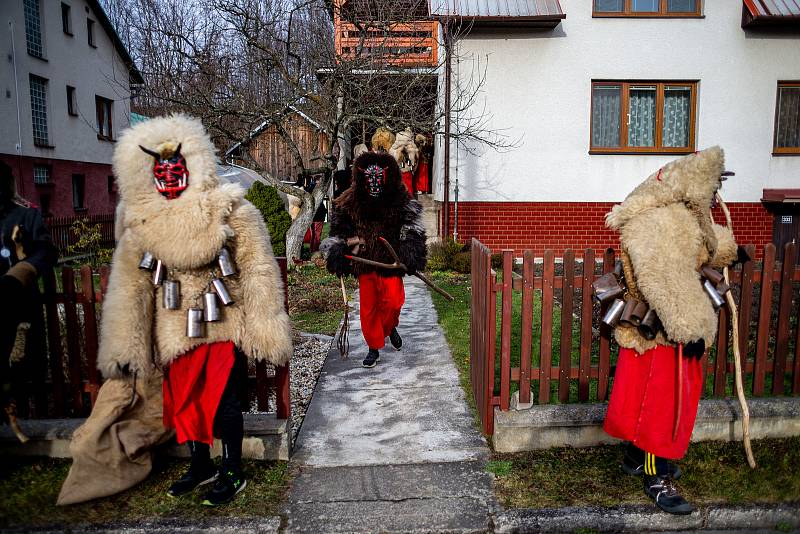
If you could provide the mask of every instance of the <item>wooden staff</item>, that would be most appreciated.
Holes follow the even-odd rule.
[[[29,441],[29,439],[22,431],[18,423],[16,415],[16,408],[13,403],[8,405],[4,409],[10,426],[16,436],[21,443],[25,443]]]
[[[749,410],[744,393],[739,335],[738,310],[731,291],[726,292],[726,299],[731,314],[732,324],[733,349],[735,369],[735,381],[738,400],[742,411],[742,425],[743,441],[748,463],[751,468],[756,468],[756,463],[753,454],[750,440],[749,423]],[[716,198],[725,216],[728,228],[733,230],[732,219],[728,208],[718,192]],[[724,279],[726,284],[730,284],[729,273],[727,265],[723,270]],[[716,357],[720,357],[719,353]]]

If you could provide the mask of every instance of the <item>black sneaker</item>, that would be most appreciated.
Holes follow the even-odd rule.
[[[660,509],[668,513],[678,515],[687,515],[695,511],[694,507],[682,497],[675,486],[673,481],[668,477],[662,477],[645,475],[644,480],[644,491],[656,504]]]
[[[644,465],[636,461],[626,454],[622,463],[622,470],[627,474],[633,476],[641,476],[645,474]],[[682,475],[682,472],[676,464],[669,462],[668,465],[668,476],[674,480],[679,480]]]
[[[240,472],[228,471],[221,474],[212,488],[205,497],[202,504],[206,506],[218,506],[229,502],[246,487],[247,482]]]
[[[185,495],[189,493],[198,487],[215,481],[218,477],[218,472],[213,464],[209,464],[202,468],[190,467],[184,475],[177,481],[173,483],[167,491],[167,495],[171,497],[177,497]]]
[[[376,363],[380,360],[380,355],[378,350],[374,349],[370,349],[366,358],[362,361],[362,366],[366,368],[370,368],[375,367]]]
[[[400,350],[402,346],[402,339],[398,332],[397,332],[396,328],[393,328],[389,336],[390,341],[395,350]]]

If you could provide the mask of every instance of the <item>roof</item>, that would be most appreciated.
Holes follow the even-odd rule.
[[[87,2],[97,18],[99,22],[111,39],[116,51],[121,57],[128,69],[132,84],[144,84],[144,79],[141,73],[135,64],[129,53],[100,4],[99,0],[87,0]]]
[[[270,117],[265,120],[248,134],[247,138],[232,145],[225,153],[226,158],[243,144],[245,144],[251,140],[267,128],[275,121],[275,117]],[[288,106],[288,110],[298,115],[318,130],[324,130],[323,126],[307,115],[293,106]]]
[[[762,202],[777,203],[793,203],[800,202],[800,189],[763,189],[762,198]]]
[[[800,23],[800,0],[744,0],[742,23],[742,27],[750,27],[771,24],[795,24]]]
[[[432,16],[441,18],[454,17],[469,19],[479,24],[498,25],[529,25],[548,27],[555,27],[561,20],[567,18],[558,0],[431,0],[430,10]]]

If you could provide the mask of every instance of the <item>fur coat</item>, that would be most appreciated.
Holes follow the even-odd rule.
[[[284,308],[284,289],[263,218],[254,206],[244,199],[244,190],[236,184],[221,184],[217,175],[215,150],[200,121],[180,115],[148,120],[127,130],[119,140],[112,160],[122,202],[117,212],[118,238],[108,288],[103,304],[98,366],[105,377],[118,377],[124,368],[146,374],[154,364],[165,366],[197,345],[219,341],[232,341],[251,358],[282,364],[290,358],[292,351],[290,324]],[[189,307],[202,307],[202,295],[207,289],[218,252],[224,246],[229,247],[238,273],[223,280],[235,303],[222,309],[222,321],[205,324],[206,336],[201,338],[186,337],[187,311]],[[153,157],[142,151],[139,145],[159,152],[175,148],[179,143],[189,174],[187,189],[177,199],[167,200],[153,186]],[[180,281],[181,309],[169,310],[162,307],[162,287],[154,287],[151,272],[137,268],[144,252],[150,252],[167,266],[167,279]]]
[[[353,164],[353,178],[350,186],[334,203],[330,226],[330,237],[322,242],[321,249],[326,256],[328,270],[337,275],[360,274],[377,271],[383,276],[396,276],[403,273],[396,270],[384,270],[351,261],[344,257],[351,254],[351,246],[347,246],[347,239],[358,236],[365,239],[358,256],[384,263],[393,263],[393,258],[378,238],[383,237],[390,243],[410,273],[425,270],[427,252],[425,231],[421,221],[422,206],[410,197],[401,180],[399,167],[394,157],[387,153],[367,152],[358,157]],[[374,163],[386,169],[386,180],[381,195],[376,198],[368,194],[363,170]]]
[[[620,345],[642,353],[658,344],[686,343],[703,339],[708,346],[714,341],[717,329],[717,314],[703,287],[698,268],[706,263],[719,270],[732,263],[737,258],[737,245],[730,229],[713,223],[710,211],[712,200],[721,185],[721,174],[725,168],[722,148],[714,147],[671,162],[649,177],[629,194],[623,203],[615,206],[606,217],[607,226],[620,232],[621,249],[629,254],[637,288],[651,308],[655,309],[663,325],[663,331],[652,342],[643,338],[634,327],[617,326],[615,336]]]

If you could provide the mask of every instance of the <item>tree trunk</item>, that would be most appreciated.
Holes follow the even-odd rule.
[[[332,178],[332,173],[327,173],[326,177],[319,180],[311,193],[304,193],[301,197],[301,207],[300,212],[293,221],[286,234],[286,249],[287,265],[291,267],[295,265],[295,260],[300,260],[305,234],[312,224],[314,216],[331,184]]]

